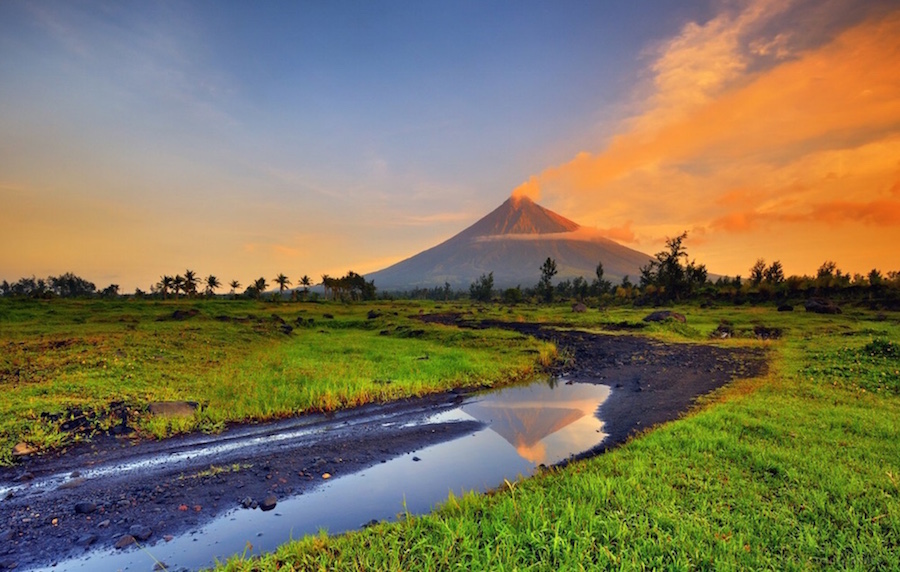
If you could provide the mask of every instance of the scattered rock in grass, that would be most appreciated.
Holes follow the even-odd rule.
[[[74,510],[76,514],[90,514],[94,512],[97,508],[95,503],[89,502],[79,502],[74,506]]]
[[[152,534],[152,529],[144,525],[137,524],[133,525],[129,528],[129,535],[133,537],[137,540],[143,541],[148,539]]]
[[[779,328],[771,328],[761,325],[756,325],[754,328],[754,335],[759,339],[765,340],[772,339],[777,339],[781,338],[783,331]]]
[[[97,541],[98,537],[96,534],[92,534],[88,533],[78,537],[74,543],[79,546],[87,547],[91,545]]]
[[[572,311],[576,313],[583,313],[587,312],[587,307],[584,303],[579,302],[572,305]]]
[[[271,314],[271,319],[275,322],[281,324],[286,324],[285,320],[276,314]]]
[[[807,312],[811,312],[823,314],[842,314],[841,308],[829,300],[820,298],[811,298],[805,302],[805,309]]]
[[[259,503],[259,508],[263,511],[269,511],[274,509],[277,503],[277,499],[275,495],[269,495]]]
[[[659,310],[661,311],[656,311],[644,317],[642,321],[649,322],[664,322],[670,320],[686,323],[686,317],[679,313],[669,310]]]
[[[19,457],[20,456],[26,456],[34,453],[38,450],[24,442],[20,442],[13,447],[12,452],[13,456]]]
[[[281,324],[279,327],[279,331],[284,334],[286,335],[290,335],[294,329],[291,325],[287,324]]]
[[[711,338],[724,339],[732,338],[735,334],[733,326],[729,324],[725,323],[721,323],[710,335]]]
[[[156,402],[149,404],[148,409],[150,414],[155,416],[172,417],[192,417],[199,406],[198,402],[186,401],[165,401],[163,402]]]
[[[332,320],[334,319],[334,316],[332,314],[328,313],[325,313],[322,315],[323,319]]]
[[[361,528],[364,529],[377,525],[380,522],[376,519],[372,519],[361,525]]]
[[[135,543],[135,538],[128,534],[126,534],[119,538],[119,540],[115,543],[114,547],[117,549],[122,549]]]
[[[794,308],[791,304],[785,304],[778,305],[777,310],[779,312],[791,312],[795,309]]]
[[[179,321],[188,319],[198,315],[200,312],[196,309],[190,309],[188,310],[175,310],[172,314],[170,319],[179,320]]]
[[[381,315],[381,313],[375,310],[370,310],[367,314],[367,319],[369,320],[373,320],[379,318]]]

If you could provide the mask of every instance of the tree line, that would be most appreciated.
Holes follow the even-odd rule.
[[[120,297],[119,286],[115,283],[99,291],[93,283],[70,272],[45,278],[27,277],[11,283],[5,280],[0,283],[0,296],[9,297],[46,299],[55,297],[68,298]],[[219,291],[227,286],[216,276],[211,274],[202,278],[193,270],[187,269],[183,273],[163,276],[145,292],[139,288],[135,290],[134,296],[166,299],[193,298],[201,297],[212,298],[222,296]],[[360,274],[350,271],[344,277],[335,278],[323,274],[321,284],[326,299],[345,301],[359,301],[376,299],[376,289],[373,281],[367,281]],[[227,297],[260,300],[271,286],[265,277],[258,277],[241,291],[242,285],[237,279],[229,281]],[[308,275],[303,275],[297,281],[298,288],[291,290],[290,299],[296,301],[318,296],[309,290],[314,284]],[[272,286],[279,289],[271,296],[275,299],[283,299],[287,297],[285,293],[294,283],[285,274],[279,273],[272,281]]]

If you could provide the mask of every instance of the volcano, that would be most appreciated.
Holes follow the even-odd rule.
[[[527,197],[511,197],[496,209],[461,232],[442,243],[382,270],[366,275],[382,291],[400,291],[422,288],[441,287],[448,282],[453,289],[466,289],[483,274],[493,272],[495,289],[519,286],[530,287],[539,282],[541,265],[549,257],[556,261],[558,273],[554,281],[583,277],[589,282],[593,280],[598,262],[602,262],[606,279],[616,283],[626,275],[634,279],[639,276],[640,268],[650,262],[650,256],[621,245],[535,203]]]

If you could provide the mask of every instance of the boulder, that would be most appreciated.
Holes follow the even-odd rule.
[[[682,323],[686,323],[686,317],[679,313],[669,310],[659,310],[661,311],[656,311],[643,318],[643,321],[648,322],[664,322],[670,320],[674,320]]]
[[[115,543],[114,547],[117,549],[122,549],[126,547],[135,543],[135,539],[133,536],[126,534],[119,538],[119,540]]]
[[[138,524],[132,525],[129,529],[129,535],[133,537],[137,540],[143,541],[148,539],[152,535],[152,531],[148,526]]]
[[[572,311],[576,313],[584,313],[588,310],[587,309],[586,305],[580,302],[579,302],[572,305]]]
[[[778,312],[792,312],[794,309],[792,305],[788,304],[785,303],[778,306],[777,309]]]
[[[76,514],[89,514],[94,512],[97,508],[95,503],[89,502],[79,502],[74,506],[74,510]]]

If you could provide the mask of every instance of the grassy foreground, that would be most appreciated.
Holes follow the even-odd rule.
[[[760,308],[709,310],[684,308],[689,324],[653,326],[647,333],[673,341],[704,340],[726,319],[739,337],[715,343],[770,345],[773,367],[765,378],[738,381],[712,395],[691,415],[652,431],[610,453],[507,486],[490,495],[452,496],[433,514],[405,518],[346,535],[307,537],[259,559],[234,558],[219,570],[592,570],[596,569],[745,570],[879,570],[900,569],[900,355],[898,318],[853,311],[837,316],[786,314]],[[561,310],[520,309],[494,312],[515,319],[570,321],[582,327],[598,325],[597,313],[576,316]],[[774,342],[753,342],[749,334],[756,325],[783,329],[783,338]],[[645,312],[620,310],[600,314],[600,323],[637,322]]]
[[[434,311],[435,304],[384,303],[375,305],[268,303],[235,300],[125,301],[28,300],[0,300],[0,464],[13,463],[12,448],[20,443],[38,451],[56,450],[86,436],[65,428],[86,417],[95,429],[117,424],[121,418],[111,412],[127,408],[130,423],[138,429],[139,435],[161,437],[188,430],[218,430],[227,422],[278,418],[307,411],[327,411],[366,403],[426,394],[454,388],[508,383],[531,376],[555,358],[555,347],[513,333],[488,330],[461,330],[413,319],[421,311]],[[148,414],[149,403],[171,400],[193,401],[201,404],[194,416],[178,418],[155,417]]]

